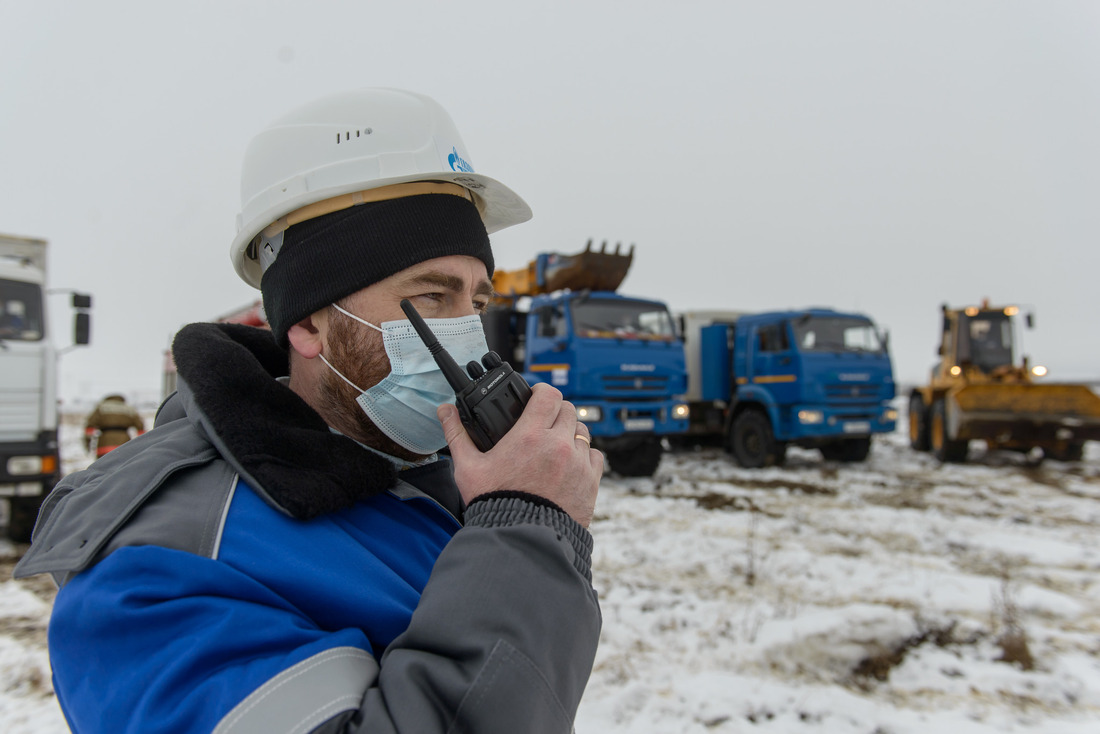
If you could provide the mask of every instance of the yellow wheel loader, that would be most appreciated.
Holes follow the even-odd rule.
[[[909,416],[910,445],[916,450],[930,451],[943,462],[965,462],[970,440],[983,439],[990,450],[1006,450],[1028,453],[1041,448],[1043,457],[1069,461],[1080,460],[1086,440],[1100,440],[1100,397],[1085,384],[1035,382],[1047,372],[1043,367],[1030,367],[1025,356],[1017,366],[1015,359],[1017,306],[992,307],[984,300],[981,306],[958,308],[943,306],[942,337],[939,349],[940,361],[932,368],[930,384],[915,388],[910,395]],[[1025,317],[1029,329],[1033,323],[1030,313]]]

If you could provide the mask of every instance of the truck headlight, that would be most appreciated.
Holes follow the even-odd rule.
[[[819,424],[823,422],[824,418],[823,412],[819,410],[800,410],[798,413],[798,419],[800,423],[808,425],[813,424]]]
[[[18,456],[10,457],[7,462],[7,471],[10,476],[27,476],[53,473],[56,469],[56,461],[53,456]]]
[[[674,419],[679,420],[683,420],[688,419],[690,412],[689,405],[681,403],[673,406],[672,413]]]
[[[1046,367],[1041,365],[1035,365],[1031,370],[1032,374],[1037,377],[1042,377],[1046,376],[1048,371]]]
[[[883,420],[889,422],[896,422],[898,418],[898,410],[890,408],[886,410],[883,415]]]
[[[577,418],[582,422],[599,422],[602,418],[602,410],[597,406],[577,406]]]

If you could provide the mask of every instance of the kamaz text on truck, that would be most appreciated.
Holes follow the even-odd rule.
[[[587,424],[595,447],[605,452],[611,470],[623,476],[651,476],[657,469],[663,450],[662,438],[687,430],[687,409],[681,398],[686,385],[683,345],[666,304],[656,299],[626,297],[615,292],[628,270],[633,253],[607,252],[606,244],[600,251],[592,250],[590,241],[584,252],[573,255],[541,253],[523,269],[495,272],[493,282],[497,295],[485,319],[487,343],[530,382],[546,382],[556,387],[577,407],[579,419]]]
[[[8,500],[8,534],[14,541],[29,542],[40,504],[59,479],[61,470],[58,441],[57,378],[57,350],[52,340],[47,310],[47,242],[40,239],[0,235],[0,496]],[[74,344],[87,344],[89,340],[91,297],[73,293],[72,304],[76,311]]]
[[[890,405],[896,393],[886,339],[867,316],[819,308],[794,311],[751,313],[728,311],[694,311],[678,316],[687,354],[690,425],[686,441],[720,441],[742,466],[757,467],[784,463],[788,445],[819,449],[825,459],[849,462],[866,460],[874,434],[894,431],[898,412]]]

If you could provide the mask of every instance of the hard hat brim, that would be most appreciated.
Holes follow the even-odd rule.
[[[532,210],[520,196],[496,179],[473,172],[441,172],[421,173],[375,180],[365,187],[361,184],[350,184],[345,187],[335,187],[325,192],[329,198],[364,190],[417,181],[440,181],[456,183],[472,193],[488,234],[531,220]],[[271,207],[263,214],[251,221],[266,223],[239,231],[231,246],[232,260],[237,274],[248,284],[259,290],[262,274],[259,261],[248,257],[247,252],[250,243],[267,225],[305,205],[318,201],[316,191],[303,190]]]

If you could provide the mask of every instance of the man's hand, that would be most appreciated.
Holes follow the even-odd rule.
[[[544,382],[532,386],[532,395],[519,420],[490,451],[483,453],[478,450],[462,424],[456,407],[446,403],[437,410],[454,461],[456,482],[466,504],[481,494],[502,490],[521,491],[540,496],[555,503],[586,529],[591,521],[604,463],[602,452],[591,448],[588,428],[577,420],[575,406],[563,400],[561,392]]]

